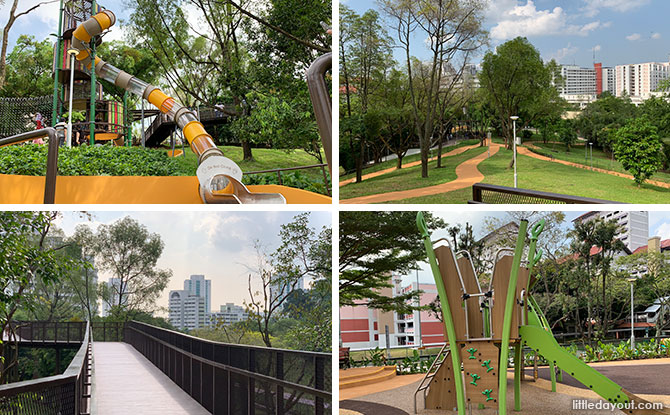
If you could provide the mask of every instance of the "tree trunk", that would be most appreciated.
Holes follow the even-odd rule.
[[[438,145],[437,162],[436,168],[442,168],[442,162],[441,157],[442,159],[443,139],[443,134],[440,133],[440,136],[438,141]]]
[[[10,15],[6,24],[3,30],[2,43],[0,51],[0,89],[4,87],[5,83],[6,73],[6,58],[8,46],[8,38],[9,32],[16,19],[15,13],[18,5],[18,0],[14,0],[13,4],[10,11]]]
[[[364,149],[363,140],[361,140],[359,146],[359,154],[356,163],[356,182],[359,183],[362,181],[362,168],[364,157]]]
[[[402,169],[402,160],[403,156],[401,154],[397,154],[397,169]]]
[[[252,149],[248,140],[242,140],[243,158],[244,161],[251,161],[255,160],[253,158]]]

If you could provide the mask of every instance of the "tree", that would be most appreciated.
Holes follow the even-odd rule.
[[[577,134],[575,130],[574,124],[570,120],[564,119],[559,122],[558,127],[558,134],[560,141],[564,143],[566,147],[566,151],[570,151],[571,146],[576,142],[577,138]]]
[[[255,243],[257,258],[256,268],[249,274],[248,283],[249,301],[245,303],[249,313],[249,319],[261,334],[262,340],[267,347],[272,347],[271,324],[281,311],[288,298],[298,287],[299,282],[310,278],[316,283],[323,280],[329,286],[332,272],[331,257],[331,232],[329,228],[323,228],[318,235],[309,225],[309,213],[303,213],[294,217],[292,222],[282,225],[279,235],[282,244],[270,255],[266,255],[259,241]],[[330,316],[326,315],[327,321],[322,321],[313,334],[330,337]]]
[[[148,231],[146,227],[131,217],[127,216],[109,225],[101,225],[93,239],[96,261],[101,271],[109,272],[116,279],[116,283],[102,285],[101,297],[111,308],[113,315],[129,319],[141,312],[152,312],[157,308],[156,301],[172,276],[172,270],[157,269],[156,265],[163,252],[164,244],[159,235]]]
[[[415,121],[415,126],[421,149],[422,177],[428,177],[428,159],[431,142],[439,115],[440,93],[448,94],[459,81],[471,53],[478,49],[486,40],[486,34],[481,25],[485,3],[479,0],[462,1],[458,0],[423,0],[412,2],[404,0],[387,0],[382,3],[385,11],[395,19],[398,39],[405,51],[406,63],[409,80],[409,88],[412,92],[410,100]],[[411,34],[416,28],[420,28],[427,36],[430,50],[430,61],[422,91],[425,97],[421,105],[414,91],[415,86],[412,69],[413,64],[410,56]],[[449,64],[453,68],[461,68],[454,71],[455,75],[446,80],[447,88],[443,88],[443,73],[447,72]],[[459,65],[455,62],[460,59]]]
[[[9,211],[0,213],[0,261],[0,334],[0,384],[5,383],[8,372],[17,365],[17,353],[12,353],[11,361],[5,361],[6,351],[12,345],[2,342],[6,334],[9,343],[14,343],[13,350],[19,350],[14,326],[10,325],[20,307],[29,309],[40,301],[32,287],[36,284],[57,285],[64,274],[68,273],[77,265],[77,261],[65,255],[58,255],[58,251],[67,245],[51,245],[48,240],[48,236],[59,214],[55,212],[33,212]]]
[[[96,55],[101,57],[102,59],[120,69],[148,83],[156,83],[160,81],[161,76],[159,63],[152,53],[140,43],[133,46],[124,41],[115,40],[110,42],[103,42],[100,46],[96,48]],[[109,94],[117,101],[122,102],[125,90],[103,79],[98,80],[103,83],[103,90]],[[135,99],[134,95],[130,93],[129,98]]]
[[[421,236],[416,227],[416,213],[396,211],[382,212],[344,212],[340,213],[339,268],[339,290],[341,306],[364,304],[368,307],[401,313],[409,312],[414,308],[421,291],[413,291],[390,298],[381,294],[380,289],[392,287],[391,277],[395,275],[403,275],[418,267],[417,263],[426,259]],[[447,226],[442,220],[428,213],[424,215],[429,229],[433,230]]]
[[[594,143],[601,147],[605,151],[612,151],[614,140],[613,134],[616,130],[624,125],[635,116],[635,107],[628,96],[616,97],[607,91],[602,93],[596,101],[589,103],[586,107],[580,114],[577,120],[576,125],[581,134],[590,142]]]
[[[645,118],[632,120],[614,133],[615,140],[614,145],[614,153],[618,161],[622,163],[623,167],[634,176],[635,183],[639,186],[647,179],[653,175],[662,165],[662,145],[657,132],[657,128]]]
[[[517,128],[524,129],[540,118],[562,113],[565,103],[559,96],[556,84],[560,84],[560,77],[559,68],[555,61],[543,62],[538,51],[526,38],[518,37],[497,47],[495,52],[487,52],[482,62],[482,69],[479,77],[484,96],[491,104],[501,124],[508,149],[511,148],[512,126],[511,116],[520,116],[520,123]]]
[[[13,49],[7,57],[7,62],[5,84],[0,90],[1,96],[12,97],[28,97],[48,95],[53,92],[53,81],[51,77],[53,56],[53,50],[52,43],[47,39],[40,42],[36,41],[34,37],[29,35],[20,35]]]
[[[57,0],[52,0],[39,3],[22,12],[17,13],[18,4],[19,0],[13,0],[8,19],[3,29],[0,50],[0,90],[4,87],[5,83],[7,63],[7,53],[9,38],[9,33],[12,27],[18,18],[27,14],[35,10],[41,6],[55,1]]]

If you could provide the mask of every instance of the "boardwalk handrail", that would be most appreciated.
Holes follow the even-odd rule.
[[[620,204],[620,202],[589,198],[577,196],[546,192],[527,189],[509,187],[482,183],[477,183],[472,186],[473,194],[473,199],[467,203],[472,204],[573,204]]]
[[[307,352],[214,342],[134,321],[126,325],[125,341],[129,343],[207,410],[214,414],[252,414],[257,409],[264,413],[282,414],[295,412],[321,414],[330,413],[332,396],[330,375],[332,356],[326,353]]]
[[[45,184],[44,199],[44,204],[53,204],[55,201],[56,181],[58,170],[57,166],[58,162],[59,141],[56,129],[51,127],[39,129],[16,135],[4,138],[0,138],[0,147],[25,142],[34,139],[49,137],[47,160],[47,168]]]
[[[56,375],[43,378],[0,385],[0,413],[7,414],[18,413],[28,415],[52,415],[63,414],[86,415],[90,413],[90,350],[89,323],[87,322],[80,348],[63,374]]]

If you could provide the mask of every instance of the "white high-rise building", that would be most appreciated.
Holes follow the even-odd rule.
[[[649,237],[649,216],[648,212],[625,211],[617,211],[599,212],[591,211],[573,220],[573,222],[580,222],[582,223],[601,218],[606,221],[612,220],[616,220],[620,227],[619,239],[624,243],[631,252],[640,247],[647,245]]]
[[[213,327],[219,324],[227,325],[246,320],[248,319],[248,314],[245,307],[236,305],[233,303],[228,303],[220,306],[220,311],[209,314],[207,319],[209,327]]]
[[[619,97],[625,93],[632,97],[644,100],[650,98],[658,89],[660,81],[670,78],[670,63],[666,62],[648,62],[639,64],[619,65],[616,66],[616,96]]]
[[[585,68],[575,65],[561,65],[561,76],[563,79],[563,84],[559,89],[559,93],[560,97],[571,103],[580,105],[583,108],[591,102],[595,101],[597,97],[596,86],[596,68]]]
[[[200,297],[204,297],[205,299],[206,312],[209,313],[211,312],[211,280],[207,280],[204,275],[191,275],[190,278],[184,281],[184,290],[190,293],[190,295]]]
[[[197,296],[191,295],[190,291],[184,290],[172,290],[169,295],[169,320],[172,325],[180,329],[186,329],[191,330],[203,327],[207,324],[206,299],[202,296]]]

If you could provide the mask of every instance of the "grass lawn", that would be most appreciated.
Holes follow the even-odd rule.
[[[670,198],[670,190],[646,184],[638,188],[632,180],[601,173],[588,171],[583,169],[540,160],[525,156],[518,156],[518,186],[522,188],[594,198],[631,203],[667,203]],[[484,183],[508,186],[513,186],[513,171],[509,166],[512,156],[512,152],[501,149],[496,155],[480,163],[478,168],[485,176]],[[468,202],[466,197],[461,203]]]
[[[397,164],[397,160],[394,159],[377,164],[371,166],[363,169],[363,175],[389,168],[395,168]],[[443,147],[443,154],[449,151],[459,147],[477,144],[479,143],[479,139],[463,140],[455,145]],[[403,158],[403,165],[407,163],[421,160],[421,154],[412,154],[414,155],[407,156]],[[355,172],[353,173],[340,175],[340,181],[346,180],[351,178],[355,178]],[[432,150],[429,154],[429,158],[437,155],[437,150]]]
[[[243,172],[266,170],[281,168],[304,166],[319,164],[316,158],[308,154],[302,150],[293,150],[289,152],[276,149],[254,148],[252,151],[254,161],[247,162],[242,160],[243,156],[242,148],[235,146],[219,146],[225,156],[229,158],[239,165]],[[185,157],[177,157],[176,159],[186,167],[191,169],[194,175],[197,168],[197,157],[187,145],[185,149]],[[314,168],[312,169],[300,170],[300,174],[310,177],[314,180],[323,181],[323,174],[320,168]],[[163,149],[156,151],[167,151]]]
[[[557,159],[563,160],[587,166],[591,166],[591,162],[590,155],[585,161],[585,152],[584,145],[577,145],[572,148],[570,152],[565,152],[565,146],[557,143],[549,143],[545,144],[541,142],[534,142],[535,145],[543,149],[543,155],[550,155]],[[629,174],[617,160],[614,160],[600,149],[593,148],[593,167]],[[670,174],[661,172],[656,172],[651,179],[666,182],[670,182]]]
[[[457,177],[455,171],[456,166],[467,160],[487,151],[487,147],[478,147],[466,151],[458,155],[447,157],[443,157],[442,162],[443,168],[439,169],[434,168],[436,164],[436,160],[429,163],[429,178],[421,178],[421,167],[420,165],[395,171],[366,180],[360,183],[353,183],[340,187],[340,199],[346,199],[385,192],[404,190],[426,187],[455,180]]]
[[[466,188],[445,193],[406,199],[396,201],[382,202],[385,204],[395,204],[393,203],[402,204],[458,204],[467,203],[467,201],[472,199],[472,187],[466,187]]]

